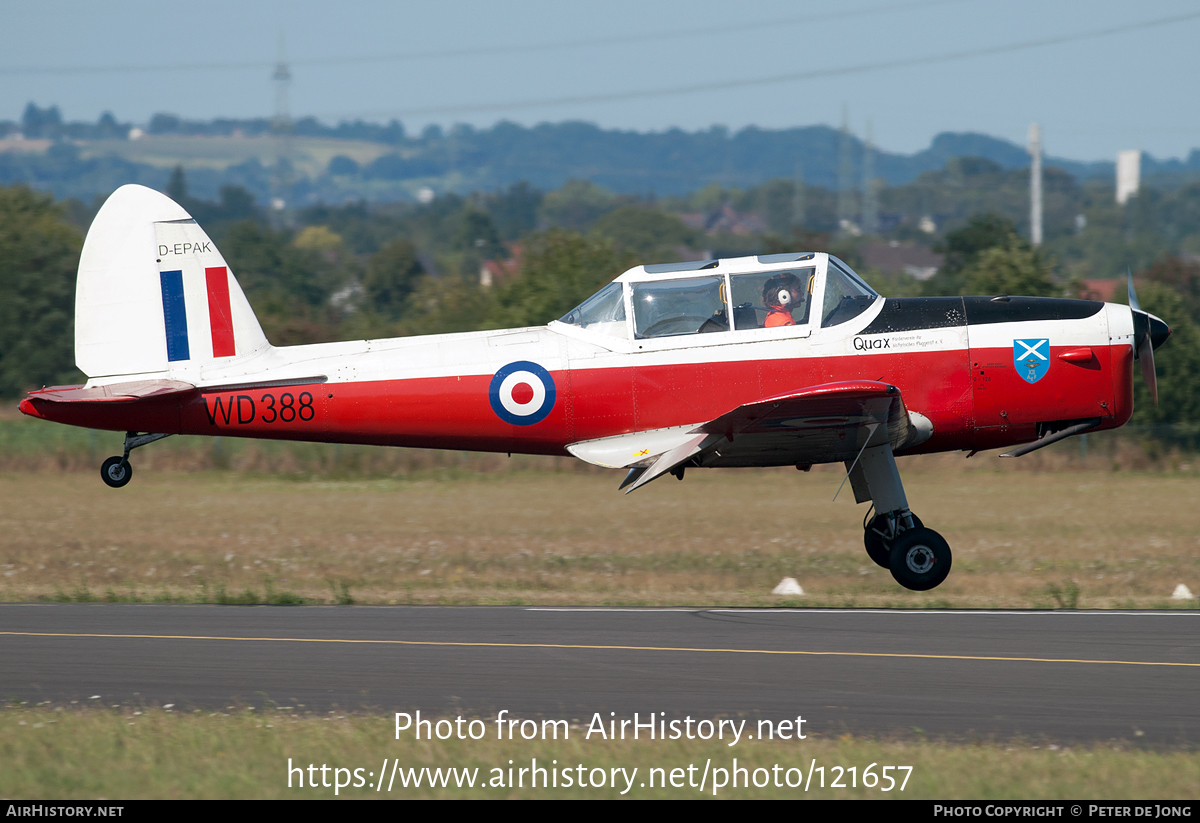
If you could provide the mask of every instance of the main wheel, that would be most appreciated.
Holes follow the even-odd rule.
[[[891,546],[879,533],[879,531],[886,531],[886,519],[884,515],[878,515],[872,521],[864,532],[864,543],[868,555],[876,564],[884,568],[890,568]],[[923,524],[917,515],[911,514],[915,528],[921,528]]]
[[[128,461],[122,456],[113,456],[104,461],[101,468],[101,475],[104,482],[112,488],[120,488],[128,484],[132,475],[132,468]]]
[[[893,540],[889,567],[894,578],[899,584],[910,590],[923,591],[934,588],[945,580],[950,571],[952,559],[951,550],[942,536],[933,530],[921,527],[903,532]]]

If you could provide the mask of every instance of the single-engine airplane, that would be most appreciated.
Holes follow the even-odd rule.
[[[873,503],[863,523],[867,554],[909,589],[928,590],[942,583],[951,568],[951,548],[909,509],[894,455],[1016,447],[1004,456],[1018,456],[1075,434],[1120,427],[1132,414],[1134,360],[1155,397],[1153,353],[1171,333],[1165,322],[1139,309],[1130,279],[1130,305],[1018,296],[883,299],[840,259],[825,253],[778,254],[633,267],[560,319],[541,327],[283,347],[270,345],[233,274],[212,241],[181,206],[152,189],[127,184],[106,200],[87,234],[77,277],[74,353],[87,384],[32,391],[19,405],[27,415],[72,425],[126,432],[124,453],[103,462],[102,480],[119,489],[131,480],[130,451],[174,433],[575,456],[590,463],[626,471],[621,487],[629,493],[668,473],[682,479],[687,468],[844,464],[857,503]]]

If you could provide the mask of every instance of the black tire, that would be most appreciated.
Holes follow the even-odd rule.
[[[907,589],[918,591],[930,590],[941,584],[950,572],[952,560],[951,550],[942,536],[931,529],[918,528],[901,533],[893,542],[889,567],[895,580]]]
[[[868,555],[876,564],[884,568],[890,569],[891,546],[875,531],[876,527],[882,532],[886,524],[884,515],[878,515],[872,521],[864,533],[864,544]],[[916,529],[924,526],[921,521],[914,513],[912,517]]]
[[[121,488],[128,484],[132,475],[132,467],[124,457],[114,456],[104,461],[101,468],[101,475],[103,480],[110,488]]]

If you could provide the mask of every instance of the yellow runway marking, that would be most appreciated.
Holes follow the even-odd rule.
[[[360,644],[444,647],[466,647],[570,649],[610,651],[642,651],[810,656],[987,661],[1177,667],[1200,667],[1200,663],[1148,661],[990,656],[905,653],[887,653],[720,648],[538,643],[515,643],[472,641],[421,641],[417,640],[213,636],[129,634],[22,632],[0,631],[0,636],[77,638],[219,641],[299,643]]]

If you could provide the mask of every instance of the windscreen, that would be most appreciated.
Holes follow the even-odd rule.
[[[855,274],[834,258],[830,257],[828,265],[822,311],[822,327],[829,327],[849,321],[867,309],[879,296]]]
[[[622,283],[613,282],[561,318],[560,322],[621,339],[628,339],[628,332]]]

